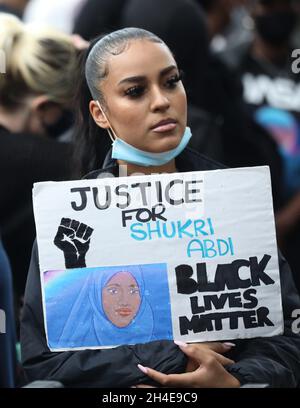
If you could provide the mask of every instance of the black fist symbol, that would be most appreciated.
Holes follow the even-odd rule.
[[[73,268],[86,267],[85,258],[87,252],[89,248],[90,242],[90,238],[94,229],[78,221],[67,218],[62,218],[61,223],[54,239],[54,243],[57,247],[63,251],[65,259],[65,264],[66,268]]]

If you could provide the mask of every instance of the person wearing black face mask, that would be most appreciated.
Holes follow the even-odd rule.
[[[54,139],[65,142],[69,142],[72,137],[73,126],[75,121],[74,116],[74,111],[64,108],[58,106],[59,113],[57,117],[49,122],[46,121],[41,118],[41,124],[43,131],[44,135],[49,138]]]
[[[300,290],[300,259],[298,254],[300,245],[300,77],[292,68],[293,64],[292,53],[293,48],[299,48],[300,44],[292,45],[292,36],[297,20],[295,1],[291,0],[249,0],[248,4],[254,23],[254,37],[251,42],[226,52],[223,56],[226,62],[235,69],[243,84],[243,91],[244,99],[248,113],[271,134],[275,141],[281,154],[284,174],[283,187],[284,195],[282,204],[276,214],[276,222],[279,245],[290,263],[299,292]]]
[[[281,45],[285,45],[289,44],[289,40],[295,26],[296,22],[296,15],[289,6],[289,1],[285,2],[278,2],[276,3],[283,6],[281,7],[275,8],[276,2],[269,1],[260,1],[261,5],[267,8],[269,7],[271,11],[260,13],[262,12],[257,12],[254,16],[254,20],[256,29],[258,34],[262,41],[268,45],[276,48]]]
[[[252,7],[252,15],[255,26],[255,37],[253,45],[253,52],[267,59],[276,64],[283,62],[283,60],[287,58],[290,46],[290,40],[297,21],[296,14],[291,0],[254,0]]]
[[[248,54],[262,64],[273,66],[273,72],[275,68],[283,70],[288,66],[290,67],[290,52],[293,47],[292,40],[292,35],[297,23],[297,8],[294,6],[300,3],[295,0],[247,0],[248,9],[254,23],[253,38],[238,47],[230,49],[220,55],[231,68],[239,69]]]

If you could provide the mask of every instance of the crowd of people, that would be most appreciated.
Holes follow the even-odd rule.
[[[300,259],[297,251],[300,246],[300,73],[293,68],[293,50],[300,47],[300,4],[294,0],[72,0],[63,2],[38,0],[0,0],[0,48],[1,54],[0,97],[0,309],[6,312],[6,335],[0,334],[0,387],[20,386],[35,380],[56,380],[67,386],[129,387],[155,383],[174,386],[217,387],[238,387],[246,383],[263,383],[279,387],[300,386],[300,337],[291,330],[291,311],[300,308]],[[117,174],[118,165],[126,163],[129,175],[138,171],[150,175],[149,166],[137,158],[134,163],[127,160],[129,155],[111,156],[111,141],[124,140],[123,149],[152,160],[151,173],[209,170],[221,168],[266,165],[270,167],[277,238],[279,250],[279,262],[285,330],[282,336],[237,341],[234,348],[222,343],[176,344],[168,340],[150,342],[107,350],[85,350],[54,353],[48,349],[44,327],[39,265],[32,202],[32,185],[39,181],[96,178],[103,173]],[[159,118],[172,111],[178,120],[172,137],[156,138],[144,130],[151,117]],[[141,68],[145,79],[123,90],[124,96],[117,92],[117,83]],[[176,151],[176,156],[156,162],[155,154]],[[174,66],[165,78],[159,74],[162,68]],[[16,344],[20,341],[22,360],[18,361]],[[187,125],[192,129],[192,138],[186,133]]]

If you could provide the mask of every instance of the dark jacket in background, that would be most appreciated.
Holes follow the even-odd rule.
[[[179,348],[169,341],[161,341],[132,346],[123,346],[106,350],[92,350],[72,351],[51,353],[47,345],[44,328],[40,276],[37,246],[35,245],[33,251],[26,289],[21,331],[21,340],[23,364],[29,381],[41,379],[61,381],[65,386],[116,387],[129,387],[139,383],[149,383],[149,378],[137,369],[138,363],[166,373],[179,373],[185,370],[186,358]],[[291,326],[291,315],[293,310],[300,309],[300,300],[293,283],[290,270],[285,260],[279,254],[280,268],[280,273],[285,324],[285,330],[283,335],[270,338],[260,338],[236,341],[236,347],[229,356],[237,363],[227,367],[228,371],[238,378],[243,383],[266,383],[274,387],[296,387],[300,382],[300,336],[292,333]],[[176,160],[176,166],[180,172],[217,169],[223,166],[187,148]],[[104,169],[92,172],[86,178],[101,178],[102,173],[118,175],[118,167],[115,161],[111,160],[109,155],[105,161]]]
[[[11,272],[9,263],[0,239],[0,311],[5,313],[5,323],[6,333],[0,333],[0,388],[11,388],[15,386],[16,374],[16,346],[15,323],[13,305],[13,289]]]

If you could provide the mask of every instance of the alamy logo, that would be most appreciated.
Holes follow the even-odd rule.
[[[296,74],[300,73],[300,49],[294,49],[292,53],[292,58],[295,59],[292,64],[292,72]]]
[[[6,316],[4,311],[0,309],[0,334],[5,334],[6,332]]]
[[[0,49],[0,74],[6,73],[6,56],[4,51]]]

